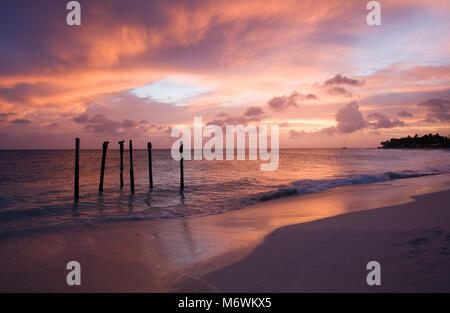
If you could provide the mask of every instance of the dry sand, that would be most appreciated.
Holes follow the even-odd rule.
[[[18,237],[0,238],[0,292],[20,291],[43,292],[51,291],[74,292],[162,292],[166,291],[285,292],[320,291],[450,291],[450,259],[449,255],[450,231],[450,190],[450,175],[433,176],[398,180],[393,182],[341,187],[319,193],[270,201],[255,206],[218,215],[195,218],[114,223],[79,227],[56,232],[39,233]],[[82,270],[82,286],[70,287],[66,285],[66,263],[72,260],[80,261]],[[374,259],[381,263],[382,286],[370,287],[366,285],[366,263]]]

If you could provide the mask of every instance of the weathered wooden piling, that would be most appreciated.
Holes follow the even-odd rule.
[[[181,190],[184,189],[184,176],[183,159],[183,142],[181,142],[179,150],[180,154],[180,188]]]
[[[77,138],[75,140],[75,164],[74,183],[74,199],[77,200],[79,199],[79,156],[80,144],[80,140],[81,139]]]
[[[101,163],[101,170],[99,186],[99,192],[103,192],[103,187],[104,175],[105,167],[106,155],[109,142],[105,141],[106,142],[103,142],[102,160]]]
[[[129,144],[130,162],[130,183],[131,193],[135,194],[134,193],[135,189],[134,182],[134,177],[133,164],[132,147],[132,140],[129,140]]]
[[[149,142],[147,143],[148,153],[148,158],[149,176],[149,182],[150,188],[153,188],[153,184],[152,169],[152,146],[151,142]]]
[[[124,185],[123,178],[123,168],[124,170],[123,162],[124,144],[125,141],[119,141],[118,143],[120,146],[120,189],[122,189]]]

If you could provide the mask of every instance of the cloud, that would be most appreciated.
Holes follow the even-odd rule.
[[[289,130],[289,138],[292,139],[297,139],[302,138],[308,135],[312,134],[312,133],[304,131]]]
[[[418,104],[419,107],[425,107],[428,112],[427,116],[426,121],[431,122],[435,122],[439,121],[442,122],[446,122],[450,121],[450,101],[440,98],[432,98]]]
[[[423,88],[424,81],[432,82],[433,86],[436,87],[440,86],[443,88],[448,88],[448,82],[450,78],[450,65],[448,64],[444,65],[430,66],[417,65],[417,63],[405,62],[395,62],[372,73],[367,79],[371,86],[384,86],[393,89],[393,87],[407,87],[407,90],[415,92],[418,91],[431,91],[427,88]],[[436,93],[441,88],[434,88]]]
[[[297,139],[302,138],[308,136],[330,136],[336,134],[338,131],[336,127],[326,127],[328,128],[324,128],[317,131],[310,131],[312,132],[302,131],[290,130],[289,134],[289,138],[292,139]]]
[[[307,136],[329,136],[333,135],[337,133],[350,133],[366,128],[369,124],[364,118],[362,114],[359,110],[359,107],[356,101],[348,102],[344,107],[339,109],[336,114],[335,117],[337,124],[336,126],[327,127],[316,131],[302,131],[290,130],[289,135],[289,139],[296,139],[301,138]]]
[[[0,87],[0,98],[6,101],[14,103],[21,103],[29,101],[31,98],[42,97],[46,97],[54,94],[61,91],[53,85],[46,83],[42,83],[40,82],[35,84],[23,83],[16,84],[15,86],[9,88],[5,87]]]
[[[336,126],[328,127],[315,131],[308,132],[306,131],[299,131],[291,130],[289,134],[289,138],[294,139],[300,138],[306,136],[329,136],[337,133],[341,133],[345,134],[352,133],[365,128],[370,127],[377,129],[382,128],[391,128],[405,125],[404,122],[397,119],[390,119],[385,115],[378,113],[372,113],[367,116],[367,121],[359,110],[359,106],[356,100],[348,103],[337,111],[335,117],[337,124]]]
[[[287,96],[275,97],[268,101],[268,105],[274,110],[278,111],[282,111],[286,109],[291,106],[297,108],[297,99],[296,92],[294,92],[291,96]]]
[[[351,133],[366,127],[367,126],[367,122],[359,110],[359,107],[356,101],[349,102],[345,107],[338,110],[336,114],[337,130],[341,133]]]
[[[225,124],[224,120],[218,119],[214,119],[216,120],[213,120],[209,122],[206,123],[206,126],[211,125],[216,125],[221,127],[225,125]]]
[[[60,125],[57,123],[51,123],[46,125],[45,124],[45,128],[52,128],[57,127]]]
[[[11,121],[11,123],[16,124],[28,124],[32,123],[31,120],[25,119],[15,119]]]
[[[372,113],[367,116],[367,118],[369,121],[370,126],[374,127],[375,129],[382,128],[391,128],[400,126],[404,126],[406,124],[402,121],[397,119],[390,119],[386,116],[382,114],[378,113]]]
[[[364,85],[365,80],[354,79],[338,74],[335,76],[325,81],[323,85],[327,90],[328,93],[332,95],[342,96],[349,97],[353,97],[353,93],[347,88],[342,86],[354,87],[358,87]]]
[[[441,64],[447,55],[445,32],[439,32],[434,24],[447,25],[448,6],[443,8],[434,1],[402,1],[383,6],[383,14],[390,17],[392,29],[384,34],[375,34],[369,28],[361,27],[361,8],[352,1],[301,0],[268,1],[219,0],[211,2],[196,0],[133,0],[134,6],[119,0],[103,2],[91,1],[82,13],[82,27],[67,27],[65,21],[66,9],[49,1],[14,0],[2,2],[0,12],[0,34],[2,41],[0,52],[0,112],[16,112],[18,116],[3,116],[0,131],[23,135],[34,131],[51,132],[42,126],[54,122],[60,124],[51,131],[62,134],[62,138],[85,127],[93,133],[84,134],[83,147],[89,139],[90,147],[97,147],[95,129],[109,127],[114,132],[127,128],[127,137],[133,135],[141,141],[150,134],[144,130],[159,132],[158,127],[192,122],[192,116],[207,116],[225,123],[225,119],[246,122],[251,116],[242,115],[249,105],[259,105],[274,120],[288,120],[291,126],[308,119],[318,128],[330,126],[328,121],[340,106],[334,98],[361,94],[360,105],[379,106],[366,98],[378,94],[439,91],[448,88],[449,66],[436,67],[420,66],[422,62],[420,47],[429,47],[430,64]],[[213,91],[195,99],[189,107],[161,104],[153,99],[133,98],[128,91],[172,77],[183,77]],[[430,36],[417,36],[416,41],[396,46],[383,44],[404,39],[399,27],[406,21],[391,14],[412,17],[404,8],[413,8],[420,11],[420,24]],[[387,101],[394,113],[430,98],[449,99],[445,94],[430,94],[421,98]],[[301,101],[318,100],[313,94],[303,99],[290,95],[294,89],[320,94],[321,105],[303,107],[295,112],[294,108],[302,105]],[[393,68],[387,73],[372,71],[388,66],[393,60],[404,63],[403,68]],[[33,123],[22,128],[8,121],[28,117]],[[371,87],[359,90],[364,81],[355,73],[368,73],[365,84]],[[38,140],[45,146],[53,145],[49,135]],[[160,142],[160,147],[169,147],[170,143],[165,136]],[[153,129],[146,123],[136,124],[144,118],[156,125]],[[357,60],[353,57],[362,51],[372,51]],[[22,144],[24,148],[31,142],[33,147],[38,143],[25,139]],[[105,118],[87,122],[99,113]],[[282,94],[270,105],[263,103]],[[230,113],[215,117],[221,110]],[[371,37],[370,45],[362,39]],[[86,116],[72,117],[86,111]],[[328,95],[327,89],[339,96]],[[402,55],[404,49],[411,53]]]
[[[222,127],[226,125],[246,125],[253,122],[258,122],[262,119],[261,118],[257,116],[252,117],[240,116],[230,116],[224,119],[215,119],[205,124],[208,125],[214,125]]]
[[[0,122],[2,122],[6,121],[11,117],[17,115],[14,113],[0,113]]]
[[[413,114],[407,111],[404,110],[400,112],[397,115],[400,117],[406,118],[413,117]]]
[[[97,114],[91,118],[85,113],[80,115],[73,118],[74,122],[84,125],[84,130],[91,133],[98,133],[110,135],[115,135],[119,133],[125,129],[133,128],[137,126],[139,123],[129,119],[126,119],[121,122],[116,121],[112,120],[101,114]]]
[[[0,118],[6,118],[12,116],[16,115],[14,114],[16,113],[0,113]]]
[[[283,111],[290,107],[291,106],[297,108],[298,106],[300,101],[303,101],[318,100],[317,96],[313,94],[310,94],[304,95],[294,91],[290,96],[282,95],[284,96],[275,97],[268,101],[268,104],[270,108],[276,111]]]
[[[134,121],[129,119],[125,119],[124,121],[123,119],[121,126],[124,128],[136,127],[138,123]]]
[[[84,113],[80,115],[73,118],[73,119],[76,123],[80,123],[81,124],[85,123],[89,121],[89,117],[88,114]]]
[[[360,86],[364,85],[365,81],[363,80],[352,79],[345,76],[340,75],[342,74],[338,74],[332,78],[325,81],[324,85],[326,86],[341,85],[356,86]]]
[[[274,45],[281,49],[283,41],[298,39],[303,32],[310,34],[313,24],[337,15],[344,17],[353,10],[352,6],[331,4],[324,0],[309,0],[304,3],[305,10],[292,10],[298,3],[294,0],[261,2],[257,1],[220,0],[209,3],[197,0],[179,0],[175,1],[153,0],[133,0],[133,5],[125,5],[119,0],[103,2],[92,1],[87,9],[82,12],[83,27],[74,28],[65,26],[65,11],[51,0],[39,4],[35,1],[17,0],[3,5],[0,11],[0,32],[7,48],[0,52],[0,68],[9,73],[24,71],[37,73],[54,71],[65,72],[83,67],[105,68],[110,67],[137,67],[139,62],[143,65],[155,64],[166,65],[175,63],[186,66],[213,65],[231,58],[230,63],[248,62],[253,56],[258,57],[262,51]],[[41,14],[32,14],[40,9]],[[338,29],[345,28],[347,22]],[[316,32],[323,33],[323,28]]]
[[[328,89],[328,93],[334,95],[341,95],[347,97],[353,97],[353,95],[350,91],[343,87],[340,87],[336,86]]]
[[[243,114],[248,117],[253,116],[255,116],[262,115],[264,112],[262,108],[255,106],[251,106],[246,110],[247,111]]]

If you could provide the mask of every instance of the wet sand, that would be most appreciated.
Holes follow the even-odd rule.
[[[178,291],[215,292],[410,292],[450,292],[450,190],[416,197],[416,202],[362,212],[356,212],[311,222],[283,227],[274,231],[247,257],[225,268],[206,275],[187,279],[180,284]],[[380,265],[380,286],[369,286],[366,282],[366,276],[372,270],[365,270],[369,261],[377,261]]]
[[[82,226],[57,232],[39,233],[0,239],[0,292],[22,291],[39,292],[55,291],[68,292],[111,292],[219,291],[232,292],[251,291],[260,292],[351,291],[449,291],[450,264],[449,260],[450,226],[450,191],[438,192],[450,188],[450,175],[438,175],[372,184],[341,187],[315,194],[305,195],[270,201],[243,209],[212,216],[179,219],[127,222]],[[382,269],[382,287],[368,287],[365,280],[367,262],[373,260],[380,261]],[[66,263],[73,260],[81,262],[82,286],[70,287],[66,285]]]

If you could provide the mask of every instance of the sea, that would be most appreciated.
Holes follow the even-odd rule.
[[[148,154],[146,150],[133,150],[135,194],[130,191],[128,150],[124,154],[124,187],[120,190],[119,149],[107,151],[103,193],[98,192],[102,150],[80,150],[80,199],[74,201],[74,171],[75,155],[73,150],[34,150],[0,151],[0,236],[72,227],[80,225],[105,223],[127,220],[141,220],[183,218],[216,214],[244,208],[250,205],[278,198],[319,192],[340,186],[384,182],[413,177],[450,173],[450,150],[325,149],[279,149],[279,165],[276,171],[266,172],[260,171],[260,163],[268,161],[232,160],[184,160],[184,189],[180,191],[180,176],[179,161],[174,161],[169,150],[152,150],[154,189],[149,189]]]

